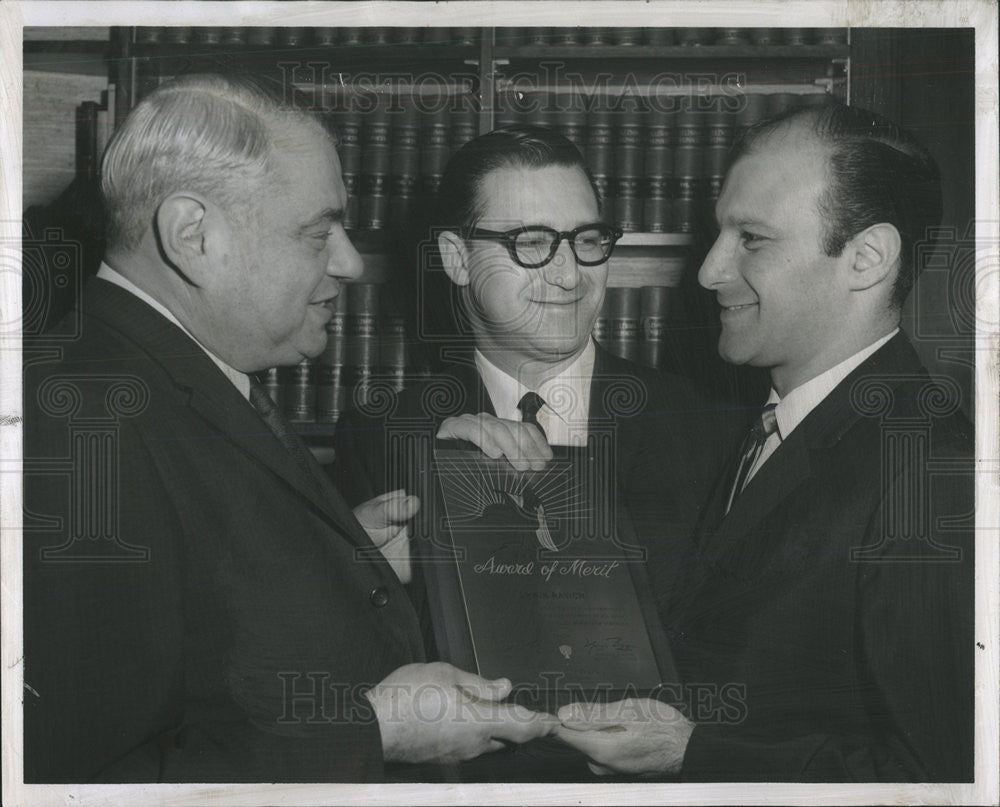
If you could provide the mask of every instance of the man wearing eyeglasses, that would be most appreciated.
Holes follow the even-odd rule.
[[[668,601],[677,567],[703,503],[725,456],[726,442],[709,406],[688,382],[619,358],[599,347],[590,335],[604,297],[613,250],[622,232],[601,220],[600,199],[579,150],[566,138],[546,128],[518,125],[498,129],[469,142],[453,156],[444,173],[438,195],[436,243],[450,288],[429,303],[446,307],[449,290],[469,335],[440,350],[448,359],[430,381],[410,387],[382,411],[393,411],[390,417],[348,412],[337,426],[335,479],[349,500],[361,502],[398,487],[400,462],[387,445],[386,433],[400,424],[432,424],[437,438],[469,440],[491,457],[505,456],[517,470],[540,469],[552,457],[551,446],[582,446],[598,428],[614,435],[614,467],[602,470],[619,496],[620,507],[645,543],[654,590],[661,605]]]

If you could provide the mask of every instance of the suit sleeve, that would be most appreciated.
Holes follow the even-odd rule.
[[[914,495],[915,470],[909,467],[892,482],[871,520],[865,546],[873,548],[863,561],[856,560],[856,625],[858,668],[857,677],[870,719],[870,731],[854,736],[817,732],[779,737],[762,725],[698,725],[691,737],[682,768],[683,779],[694,781],[971,781],[973,777],[974,674],[974,630],[973,487],[971,470],[930,476],[930,504],[924,533],[916,510],[922,494]],[[899,531],[904,524],[909,540],[891,539],[886,531]]]
[[[207,609],[220,609],[211,569],[192,569],[185,554],[193,541],[211,541],[215,536],[187,536],[172,497],[194,482],[162,479],[137,428],[120,427],[119,477],[100,478],[90,465],[67,466],[66,422],[34,416],[26,426],[26,456],[36,463],[25,479],[24,604],[25,668],[24,716],[25,782],[287,781],[371,781],[383,777],[379,728],[364,697],[358,693],[345,695],[336,720],[312,726],[306,716],[285,725],[259,720],[231,697],[219,672],[225,663],[223,647],[217,657],[190,648]],[[113,485],[118,498],[107,497]],[[108,504],[108,512],[94,510]]]

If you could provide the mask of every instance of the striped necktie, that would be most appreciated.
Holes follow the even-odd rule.
[[[743,490],[747,483],[750,473],[761,454],[768,437],[777,431],[777,421],[775,413],[776,404],[771,403],[765,406],[757,420],[753,424],[742,446],[740,460],[730,492],[726,508],[727,514],[731,508],[733,503]]]
[[[271,430],[293,457],[303,472],[315,485],[318,481],[317,476],[313,469],[314,461],[307,447],[301,438],[292,428],[263,386],[251,374],[250,379],[250,402]]]

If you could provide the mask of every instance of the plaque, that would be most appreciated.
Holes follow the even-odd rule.
[[[504,459],[492,460],[477,451],[436,449],[432,472],[438,488],[437,509],[433,516],[435,561],[425,566],[429,601],[441,658],[490,679],[508,677],[514,685],[512,699],[527,706],[552,712],[568,701],[650,696],[662,682],[676,680],[664,637],[646,586],[642,553],[624,519],[616,512],[611,458],[596,457],[594,443],[584,449],[557,448],[558,454],[542,471],[517,472]]]

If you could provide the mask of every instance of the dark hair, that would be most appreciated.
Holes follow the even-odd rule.
[[[866,110],[840,104],[795,109],[759,123],[749,129],[733,147],[731,163],[777,132],[796,125],[808,127],[807,132],[830,148],[828,167],[829,183],[819,202],[819,213],[825,222],[823,249],[828,256],[839,256],[849,240],[868,227],[878,223],[891,223],[900,233],[901,243],[898,273],[892,291],[891,303],[897,308],[901,307],[922,267],[916,264],[914,252],[916,243],[932,243],[931,229],[940,223],[942,211],[942,194],[939,169],[931,154],[910,134],[892,122]]]
[[[491,172],[500,168],[515,167],[541,168],[553,165],[577,167],[586,175],[600,207],[602,200],[582,155],[575,145],[561,134],[547,128],[528,125],[510,125],[491,131],[468,142],[455,153],[446,166],[438,191],[436,223],[441,229],[473,227],[482,214],[478,193],[484,178]]]

